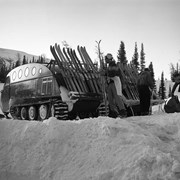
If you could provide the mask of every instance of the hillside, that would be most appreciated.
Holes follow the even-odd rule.
[[[35,59],[38,59],[39,56],[26,53],[26,52],[15,50],[0,48],[0,64],[4,63],[3,62],[7,64],[8,66],[10,62],[17,61],[19,59],[23,60],[23,57],[26,56],[26,59],[31,60],[32,60],[34,56]]]

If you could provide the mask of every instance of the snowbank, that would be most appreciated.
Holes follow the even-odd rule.
[[[75,121],[61,121],[51,118],[43,122],[12,120],[0,120],[0,180],[90,180],[155,180],[159,179],[168,180],[177,180],[180,173],[180,127],[179,114],[175,113],[173,114],[156,114],[152,116],[132,117],[124,119],[113,119],[105,117]]]

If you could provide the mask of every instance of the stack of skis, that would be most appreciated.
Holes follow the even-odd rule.
[[[105,63],[100,60],[100,65],[99,69],[98,66],[94,64],[86,50],[86,48],[84,47],[78,46],[77,48],[78,54],[77,56],[76,51],[71,48],[64,47],[62,48],[57,44],[53,45],[55,46],[50,46],[50,49],[52,54],[62,73],[63,78],[67,88],[69,91],[73,91],[81,93],[88,93],[101,94],[104,98],[104,102],[101,103],[105,105],[106,108],[108,105],[106,95],[106,77],[102,77],[100,71],[101,73],[103,66],[104,68]],[[123,93],[128,100],[133,101],[138,101],[139,97],[138,98],[137,85],[136,87],[138,73],[134,67],[130,65],[118,63],[118,65],[121,71],[121,77],[123,85]],[[105,114],[107,115],[107,109]]]
[[[71,91],[75,91],[81,93],[94,93],[101,94],[102,90],[99,79],[100,79],[100,75],[98,72],[98,70],[93,63],[86,50],[85,47],[82,47],[78,46],[77,50],[78,50],[81,60],[78,57],[74,49],[68,48],[63,48],[61,49],[59,45],[55,44],[55,46],[50,46],[50,49],[55,59],[55,61],[58,65],[60,69],[65,83],[68,90]]]

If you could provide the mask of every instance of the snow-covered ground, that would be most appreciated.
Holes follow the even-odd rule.
[[[176,113],[171,114],[167,114],[161,111],[161,105],[153,106],[153,115],[149,116],[142,116],[130,117],[123,119],[118,118],[114,119],[107,117],[103,117],[93,118],[76,121],[61,121],[52,117],[42,122],[32,121],[24,121],[8,119],[0,119],[0,180],[161,180],[180,180],[180,114]]]
[[[150,116],[139,116],[122,119],[118,118],[114,119],[106,117],[100,117],[92,119],[87,119],[76,121],[60,121],[54,118],[50,118],[43,122],[31,121],[9,120],[6,119],[0,120],[0,180],[158,180],[173,180],[180,179],[180,116],[178,113],[170,114],[166,114],[162,112],[157,112]]]

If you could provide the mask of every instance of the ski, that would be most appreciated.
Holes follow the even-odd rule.
[[[125,94],[125,97],[128,99],[133,99],[133,96],[130,89],[129,84],[129,78],[125,72],[124,67],[123,69],[123,64],[119,62],[117,64],[120,70],[124,84],[125,84],[125,88],[123,89]]]
[[[88,88],[85,82],[85,80],[82,74],[77,71],[77,68],[72,59],[69,55],[67,51],[67,48],[63,48],[63,52],[65,56],[67,61],[69,62],[70,66],[71,68],[72,66],[72,69],[76,75],[78,79],[78,81],[80,85],[83,90],[83,92],[88,92]]]
[[[97,83],[94,83],[97,85],[96,88],[98,91],[98,92],[102,92],[102,88],[100,84],[100,75],[97,69],[96,67],[95,69],[95,67],[87,52],[83,47],[79,47],[78,50],[78,51],[82,58],[83,61],[84,59],[84,65],[85,63],[87,68],[88,66],[88,72],[92,74],[93,81]]]
[[[53,46],[50,46],[50,50],[52,54],[55,59],[55,60],[61,71],[61,73],[64,79],[66,86],[69,90],[75,90],[71,82],[70,83],[70,79],[68,77],[67,73],[64,68],[61,62],[60,61],[58,56],[57,55],[55,50]]]
[[[98,86],[99,82],[95,77],[94,73],[92,72],[90,66],[89,68],[89,63],[87,62],[86,61],[79,48],[79,45],[77,48],[82,61],[84,66],[85,71],[88,77],[91,81],[93,88],[96,93],[101,93],[101,91],[100,91]]]
[[[90,90],[90,92],[97,93],[96,89],[95,88],[91,77],[90,74],[88,74],[86,70],[82,65],[82,64],[78,58],[76,54],[75,50],[71,50],[71,53],[74,59],[77,63],[79,66],[80,71],[81,71],[84,76],[84,78],[85,78],[87,83]]]
[[[127,65],[126,66],[129,73],[130,78],[132,83],[132,89],[136,100],[140,99],[139,98],[137,87],[137,76],[139,75],[135,74],[135,73],[132,68],[132,66],[130,66],[129,64]]]
[[[80,87],[79,82],[79,77],[78,79],[76,72],[71,69],[70,69],[68,61],[66,61],[65,57],[64,57],[59,45],[55,44],[55,46],[56,50],[60,57],[66,68],[67,73],[68,72],[74,83],[74,85],[76,89],[76,91],[82,92],[84,90]]]

